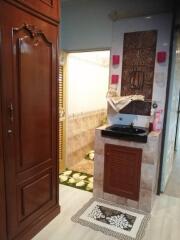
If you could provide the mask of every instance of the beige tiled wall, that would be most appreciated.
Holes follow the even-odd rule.
[[[104,109],[96,111],[90,112],[89,112],[73,115],[68,117],[67,124],[67,148],[66,163],[66,167],[69,168],[76,164],[83,159],[87,152],[90,150],[94,149],[95,133],[95,128],[103,124],[105,119],[107,115],[107,111]]]

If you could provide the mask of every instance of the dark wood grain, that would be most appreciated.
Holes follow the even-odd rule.
[[[60,0],[4,0],[15,5],[18,7],[25,7],[24,9],[28,11],[28,10],[32,10],[33,12],[33,13],[42,15],[43,16],[47,17],[57,22],[61,21],[60,20]]]
[[[154,70],[156,51],[157,31],[149,31],[126,33],[124,35],[123,62],[122,72],[122,76],[121,95],[123,96],[132,95],[136,94],[145,96],[145,102],[141,102],[139,101],[131,103],[120,112],[123,113],[141,115],[150,115],[153,86],[154,76]]]
[[[5,1],[0,1],[0,23],[3,23],[1,33],[2,38],[0,42],[1,46],[1,73],[2,111],[3,115],[2,120],[3,138],[0,130],[0,155],[1,159],[0,166],[0,171],[2,179],[0,187],[4,193],[3,185],[3,167],[5,168],[6,204],[7,224],[7,240],[22,239],[29,239],[54,217],[61,211],[59,207],[58,160],[58,85],[57,76],[58,68],[58,26],[49,23]],[[1,231],[6,231],[5,220],[5,216]],[[49,7],[48,1],[37,1]],[[0,205],[4,203],[4,194],[0,199]],[[5,167],[3,164],[2,155],[4,156]],[[31,3],[36,1],[25,1]],[[56,5],[52,5],[51,8],[56,7]],[[35,7],[40,6],[35,4]]]
[[[2,122],[2,117],[3,119],[2,110],[2,71],[2,50],[1,52],[2,45],[0,44],[0,239],[6,240],[7,239],[6,226],[6,212],[5,193],[5,188],[4,169],[4,160],[3,145],[3,141]],[[2,31],[1,24],[2,23],[1,18],[1,13],[0,16],[0,42],[1,44],[1,36]],[[0,4],[0,10],[1,8],[1,2]]]
[[[141,171],[142,149],[120,146],[108,144],[106,144],[105,147],[105,151],[104,174],[104,192],[106,192],[130,199],[138,201],[139,197],[140,183]]]

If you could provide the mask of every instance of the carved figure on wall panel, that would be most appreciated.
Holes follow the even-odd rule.
[[[130,103],[127,107],[122,110],[121,113],[135,114],[140,115],[150,115],[151,108],[152,94],[153,88],[154,70],[156,51],[157,31],[153,30],[154,31],[149,31],[126,33],[124,35],[124,42],[123,59],[122,76],[121,95],[124,96],[137,94],[138,95],[145,95],[145,102],[134,102]]]

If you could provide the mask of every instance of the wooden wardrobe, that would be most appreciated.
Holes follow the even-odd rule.
[[[59,22],[60,18],[59,13],[60,5],[59,0],[0,0],[0,240],[29,240],[54,218],[60,212],[58,186],[58,105],[58,36]]]

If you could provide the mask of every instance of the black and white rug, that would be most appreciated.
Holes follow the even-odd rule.
[[[97,199],[92,198],[89,202],[84,205],[82,209],[81,209],[72,217],[72,221],[79,223],[84,226],[90,227],[96,231],[100,231],[107,235],[109,235],[121,240],[139,240],[143,237],[145,230],[147,224],[150,217],[150,215],[138,210],[134,209],[126,208],[125,206],[113,205],[109,202],[103,200]]]

